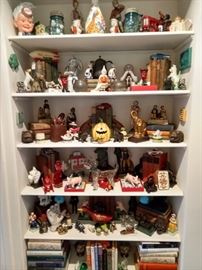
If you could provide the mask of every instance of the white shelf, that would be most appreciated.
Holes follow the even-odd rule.
[[[155,91],[124,91],[104,92],[81,92],[67,93],[69,92],[63,93],[49,93],[45,92],[39,93],[13,93],[12,96],[14,98],[25,98],[52,97],[79,97],[88,97],[86,98],[93,97],[111,97],[122,96],[120,97],[129,96],[167,96],[184,95],[188,95],[190,94],[190,90],[159,90]]]
[[[134,148],[186,148],[187,146],[186,142],[176,143],[170,143],[167,139],[162,142],[152,142],[151,140],[143,142],[136,143],[130,142],[111,142],[111,141],[104,143],[90,142],[92,143],[86,142],[83,143],[78,141],[73,141],[65,142],[67,141],[53,142],[52,142],[48,140],[43,142],[38,143],[36,142],[30,143],[24,144],[26,143],[18,143],[17,146],[18,149],[25,149],[52,148],[80,148],[78,149],[85,148],[100,148],[104,147],[111,148],[121,147]]]
[[[24,238],[25,239],[47,239],[52,240],[50,239],[72,240],[82,240],[89,241],[87,240],[96,241],[100,241],[98,240],[107,241],[151,241],[172,242],[180,242],[180,236],[178,232],[174,235],[168,233],[160,234],[156,233],[156,232],[151,236],[149,236],[137,230],[132,234],[129,234],[123,235],[119,232],[125,228],[120,225],[122,224],[116,224],[117,230],[116,230],[112,233],[113,232],[109,232],[106,236],[103,232],[102,234],[98,236],[94,233],[89,231],[88,227],[93,226],[91,222],[84,221],[80,221],[85,225],[85,233],[79,232],[76,228],[75,230],[74,225],[73,223],[73,228],[67,232],[68,233],[61,235],[57,233],[59,232],[51,232],[50,229],[47,233],[41,234],[37,231],[32,232],[34,231],[29,230],[25,233]]]
[[[102,196],[121,196],[125,197],[132,196],[171,196],[173,197],[178,196],[183,196],[183,191],[178,187],[180,186],[176,185],[168,190],[159,190],[155,192],[148,193],[145,191],[122,192],[120,182],[116,182],[113,190],[109,191],[103,190],[105,189],[100,188],[97,190],[93,190],[93,188],[91,184],[86,184],[85,191],[83,192],[66,192],[64,191],[64,187],[67,181],[63,181],[63,187],[59,188],[54,188],[54,192],[49,192],[45,194],[48,196],[97,196],[95,197]],[[44,192],[42,187],[36,188],[31,187],[33,186],[25,186],[21,193],[22,196],[40,196],[44,195]]]
[[[193,31],[184,31],[182,32],[148,32],[126,33],[119,33],[113,34],[109,33],[101,34],[87,34],[75,35],[69,34],[58,36],[59,35],[53,36],[48,35],[46,36],[10,36],[8,39],[14,44],[16,44],[21,47],[30,52],[34,50],[51,50],[55,51],[56,49],[61,52],[70,51],[74,52],[105,51],[123,51],[146,50],[154,50],[175,49],[188,39],[191,38],[194,33]]]

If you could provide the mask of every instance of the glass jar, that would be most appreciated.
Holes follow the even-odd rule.
[[[56,11],[52,11],[50,14],[50,19],[49,34],[52,35],[60,35],[64,34],[64,17],[62,12]]]
[[[137,12],[136,8],[130,8],[126,10],[124,24],[124,32],[138,32],[140,29],[141,18],[142,16]]]

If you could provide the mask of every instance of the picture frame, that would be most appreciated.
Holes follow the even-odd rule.
[[[169,177],[168,171],[164,170],[159,170],[157,175],[158,185],[158,189],[161,190],[168,190],[170,188]]]
[[[192,47],[188,48],[181,53],[180,56],[180,65],[179,67],[180,71],[183,71],[190,68],[191,67],[192,53],[192,48],[190,48]]]

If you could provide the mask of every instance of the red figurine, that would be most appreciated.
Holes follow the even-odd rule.
[[[53,191],[54,192],[53,186],[52,183],[50,176],[46,175],[48,176],[44,176],[46,177],[42,179],[43,187],[45,195],[47,192]]]
[[[78,209],[81,211],[88,214],[93,221],[95,222],[102,223],[106,223],[111,221],[113,217],[110,215],[101,214],[93,212],[93,210],[92,210],[87,206],[82,206],[81,209]]]
[[[58,159],[55,163],[55,169],[53,181],[54,187],[58,188],[62,187],[62,162],[59,160]]]

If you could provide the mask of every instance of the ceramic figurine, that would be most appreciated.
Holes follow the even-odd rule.
[[[30,172],[29,170],[28,178],[30,185],[34,187],[38,187],[39,185],[39,181],[41,176],[41,172],[39,171],[33,166],[32,170]]]
[[[141,79],[138,83],[138,85],[150,85],[150,82],[147,81],[147,77],[148,69],[142,68],[144,69],[140,69]]]
[[[95,91],[106,91],[110,84],[110,80],[107,74],[107,71],[105,66],[103,66],[101,73],[98,79],[98,82],[96,88],[95,88],[91,90],[92,92]]]
[[[60,211],[60,207],[59,204],[55,203],[57,204],[55,204],[51,206],[50,207],[47,211],[47,213],[46,211],[47,217],[50,223],[51,224],[50,229],[52,232],[56,231],[59,226],[64,218],[65,216],[65,214],[66,210]]]
[[[85,228],[84,224],[83,224],[79,221],[77,220],[75,224],[75,228],[80,232],[85,233]]]
[[[111,131],[108,125],[102,121],[98,122],[92,129],[92,136],[93,140],[99,143],[104,143],[110,140],[111,135]]]
[[[79,20],[74,20],[71,27],[71,32],[74,34],[81,34],[83,30],[81,25],[81,21]]]
[[[86,70],[85,71],[84,75],[85,79],[93,79],[93,64],[94,63],[90,62]]]
[[[37,217],[35,213],[33,212],[31,212],[29,216],[29,222],[30,230],[37,230],[39,226],[38,222],[37,221]]]
[[[170,74],[168,75],[167,79],[171,79],[172,85],[171,91],[173,88],[173,90],[177,90],[179,88],[180,76],[181,73],[179,72],[181,71],[177,72],[177,68],[176,65],[172,65],[170,69],[169,70]]]
[[[103,16],[98,4],[98,0],[92,0],[92,5],[88,16],[86,21],[85,28],[85,32],[88,33],[103,33],[105,32],[106,24]]]
[[[35,35],[48,35],[48,33],[46,31],[46,26],[40,23],[36,24],[35,24],[34,30],[35,28]]]
[[[95,222],[102,223],[106,223],[111,221],[113,217],[111,215],[107,215],[95,212],[87,206],[83,206],[78,210],[80,211],[88,214],[91,219]]]
[[[110,33],[120,33],[120,28],[119,27],[118,20],[114,18],[111,19]]]
[[[125,6],[121,4],[119,4],[118,0],[112,0],[113,10],[111,12],[110,18],[111,22],[111,26],[110,31],[111,33],[123,32],[122,18],[121,15],[122,12],[125,8]],[[116,23],[116,29],[114,29],[111,31],[111,27],[112,29]]]
[[[120,79],[120,81],[125,81],[128,89],[129,90],[131,85],[136,83],[138,79],[137,76],[134,75],[134,67],[130,64],[126,64],[128,65],[125,65],[124,69],[124,73]]]
[[[168,232],[173,234],[177,232],[177,223],[176,214],[174,213],[172,213],[170,218],[169,221],[167,232],[168,230]]]
[[[25,2],[20,4],[14,9],[13,14],[14,26],[15,26],[18,32],[18,35],[30,35],[34,27],[33,16],[32,9],[34,8],[33,4],[28,2]]]
[[[187,19],[184,19],[179,16],[177,16],[173,22],[171,24],[169,28],[169,31],[173,32],[178,31],[190,31],[192,27],[192,23],[191,20]]]
[[[151,137],[153,142],[163,142],[163,137],[161,135],[161,131],[157,129],[153,134]]]
[[[50,176],[46,175],[48,176],[43,177],[42,180],[44,192],[46,194],[48,192],[53,191],[54,192],[53,186],[52,183]]]
[[[169,28],[172,22],[170,19],[170,15],[168,14],[163,14],[160,10],[159,12],[160,17],[159,22],[159,31],[169,31]]]
[[[138,176],[133,176],[132,174],[128,173],[127,173],[125,177],[123,178],[123,182],[124,181],[130,184],[130,186],[138,188],[143,186],[142,185],[142,184]]]
[[[134,142],[141,142],[149,139],[149,138],[146,133],[146,123],[143,119],[139,117],[136,110],[132,110],[131,112],[131,116],[133,120],[133,135],[127,140]]]
[[[70,110],[70,111],[67,115],[66,121],[66,125],[67,129],[71,128],[72,127],[72,123],[76,123],[77,122],[76,111],[75,107],[72,107]]]
[[[112,66],[108,71],[108,76],[110,80],[111,84],[112,83],[115,81],[116,81],[117,78],[116,73],[116,69],[113,64]]]
[[[62,187],[62,180],[63,182],[62,175],[62,162],[59,160],[58,159],[55,163],[55,170],[53,179],[53,183],[54,187],[58,188],[61,187]]]
[[[81,23],[82,19],[82,17],[80,11],[78,9],[79,2],[77,0],[73,0],[73,8],[74,8],[72,12],[72,21],[71,32],[74,34],[81,34],[83,30]]]
[[[80,176],[69,176],[71,177],[67,177],[67,184],[66,182],[67,187],[75,188],[76,190],[76,187],[81,185],[82,181],[82,177]]]

